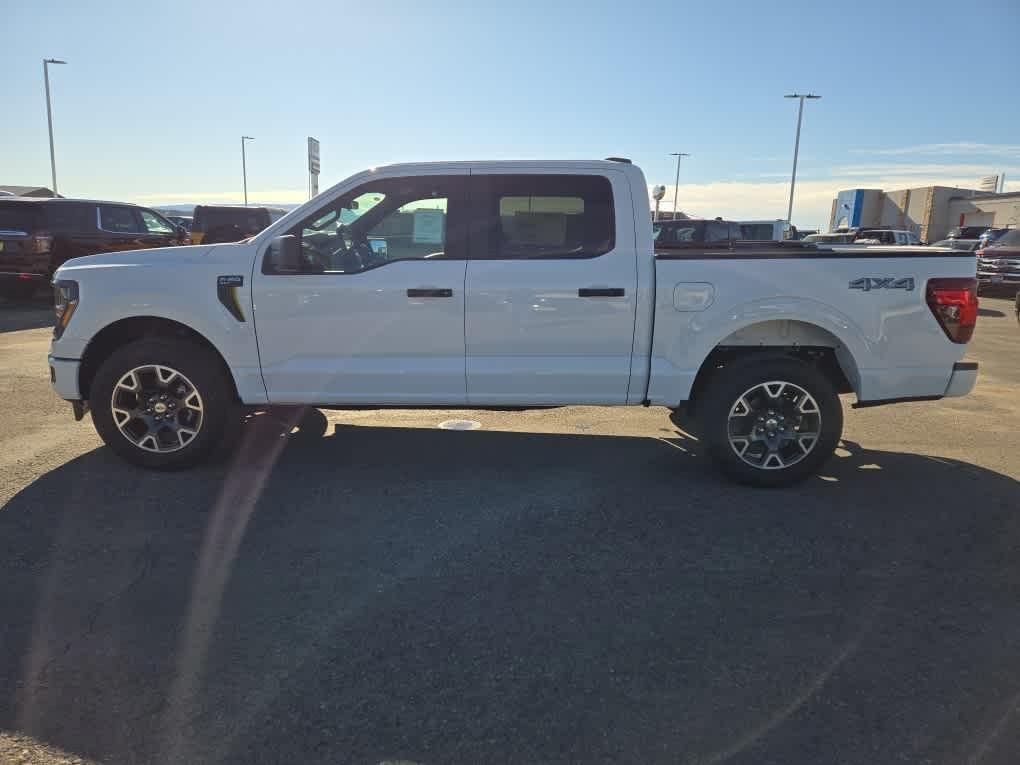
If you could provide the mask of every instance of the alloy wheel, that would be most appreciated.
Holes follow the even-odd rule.
[[[124,437],[139,448],[149,452],[166,453],[180,450],[193,441],[201,429],[204,411],[202,398],[197,388],[184,374],[170,367],[152,364],[133,368],[121,377],[114,387],[111,399],[111,407],[114,423]]]
[[[816,447],[821,430],[821,413],[818,403],[805,389],[793,383],[782,381],[770,381],[757,384],[740,395],[730,408],[728,419],[728,438],[730,446],[742,461],[756,469],[775,470],[788,468],[800,462]]]

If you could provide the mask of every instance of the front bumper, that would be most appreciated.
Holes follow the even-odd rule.
[[[78,382],[79,376],[80,360],[59,358],[50,355],[48,359],[51,381],[56,392],[63,400],[76,401],[81,399]]]
[[[954,366],[944,397],[958,397],[968,395],[972,390],[976,383],[978,372],[978,364],[975,362],[956,362]]]

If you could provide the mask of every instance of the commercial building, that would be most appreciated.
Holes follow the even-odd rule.
[[[830,230],[865,227],[870,228],[886,228],[913,231],[925,242],[933,242],[945,237],[951,228],[962,225],[979,225],[991,227],[1020,226],[1020,192],[997,194],[955,187],[929,186],[917,188],[889,191],[878,189],[855,189],[840,191],[831,206]]]
[[[52,190],[45,187],[12,185],[0,185],[0,196],[14,196],[53,198],[55,195]]]

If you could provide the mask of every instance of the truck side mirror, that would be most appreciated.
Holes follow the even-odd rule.
[[[294,274],[300,272],[300,244],[297,236],[291,234],[277,237],[273,239],[266,252],[263,271],[267,273],[284,274]]]

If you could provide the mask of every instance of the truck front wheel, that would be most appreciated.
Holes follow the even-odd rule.
[[[771,487],[790,485],[815,473],[833,453],[841,437],[843,420],[842,405],[834,385],[819,369],[807,363],[788,358],[751,359],[722,368],[708,383],[700,408],[701,429],[712,456],[727,475],[738,482],[754,486]]]
[[[118,455],[139,466],[165,470],[182,469],[199,464],[221,445],[229,430],[228,425],[238,409],[227,373],[218,359],[206,349],[188,341],[154,337],[137,340],[115,351],[100,366],[90,387],[90,406],[94,425],[105,443]]]

